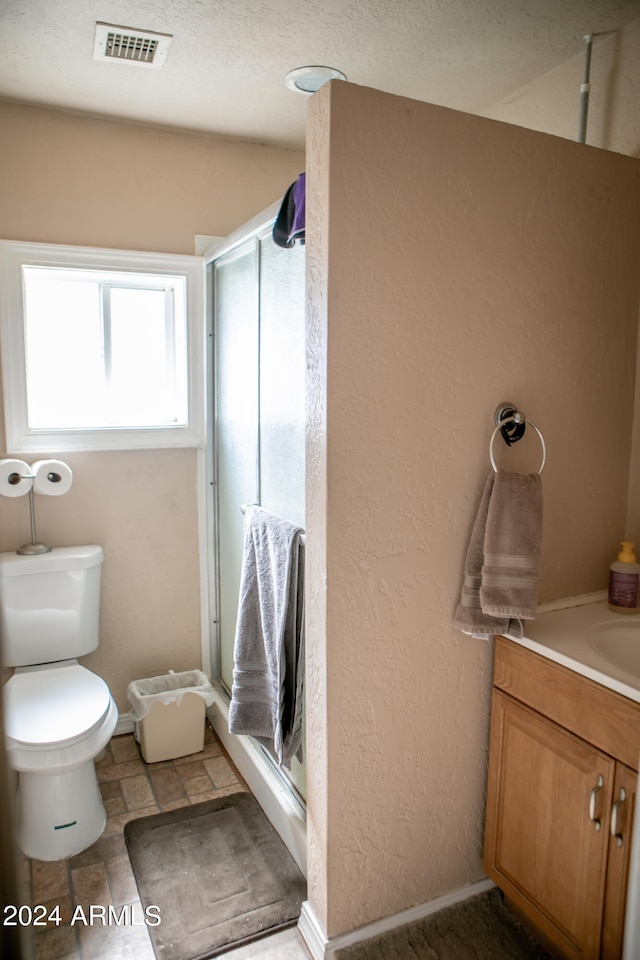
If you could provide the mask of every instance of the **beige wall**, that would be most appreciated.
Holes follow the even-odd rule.
[[[224,236],[277,200],[304,167],[304,154],[255,144],[116,122],[0,102],[0,170],[0,238],[189,254],[194,253],[194,234]]]
[[[640,19],[620,31],[593,38],[590,76],[590,89],[586,143],[633,156],[640,157],[640,37]],[[584,75],[586,43],[582,51],[570,60],[532,82],[483,112],[485,116],[574,140],[578,137],[580,90]]]
[[[1,238],[193,254],[195,234],[225,235],[278,199],[304,166],[303,154],[260,146],[76,116],[60,112],[0,103],[0,234]],[[105,549],[100,648],[83,662],[107,679],[121,712],[129,709],[125,688],[131,679],[201,666],[196,454],[194,449],[62,454],[53,448],[45,453],[66,460],[75,472],[73,489],[63,498],[36,497],[37,537],[56,546],[97,542]],[[0,550],[12,550],[30,538],[28,499],[0,499]],[[0,452],[6,452],[1,433]]]
[[[640,162],[531,131],[336,82],[311,99],[308,142],[310,418],[309,441],[308,768],[309,899],[330,937],[480,879],[491,659],[491,645],[455,632],[452,625],[472,518],[489,463],[488,444],[496,404],[511,399],[542,428],[549,456],[543,477],[545,515],[540,600],[601,589],[625,522],[633,404],[640,248]],[[538,468],[539,448],[532,441],[525,470]],[[497,452],[506,466],[515,465],[504,445]]]
[[[640,25],[640,20],[636,20],[625,28],[612,34],[593,37],[587,131],[587,144],[640,158]],[[484,111],[485,116],[571,139],[577,138],[580,92],[585,62],[584,48],[582,53],[519,90],[501,102]],[[629,500],[625,537],[640,542],[640,382],[636,392],[632,458],[629,479]]]

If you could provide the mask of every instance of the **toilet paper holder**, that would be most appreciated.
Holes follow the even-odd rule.
[[[36,517],[34,493],[40,493],[50,496],[62,496],[70,490],[73,479],[73,473],[70,466],[61,460],[37,460],[30,465],[23,460],[15,460],[9,457],[0,460],[0,494],[6,497],[21,497],[29,493],[29,515],[31,523],[31,543],[24,543],[15,552],[24,556],[42,553],[48,553],[52,550],[49,545],[38,540],[36,533]]]
[[[22,475],[16,472],[10,474],[8,480],[9,484],[15,485],[20,482],[21,479],[36,479],[36,474]],[[49,482],[56,483],[61,481],[61,475],[53,471],[47,472],[46,478]]]
[[[15,551],[19,555],[38,555],[50,552],[52,548],[48,545],[37,540],[35,518],[35,503],[33,486],[28,491],[30,515],[31,542],[22,545]],[[37,473],[23,474],[12,472],[6,480],[12,486],[19,484],[21,480],[36,480]],[[46,475],[46,479],[51,483],[59,483],[62,479],[61,475],[55,471],[51,470]]]
[[[35,501],[33,487],[28,491],[30,515],[31,543],[25,543],[16,550],[17,555],[35,555],[44,554],[50,552],[52,548],[47,544],[37,541],[35,519]],[[16,483],[20,481],[21,477],[17,474],[18,480],[11,480],[16,475],[12,474],[9,478],[9,483]],[[23,479],[34,479],[36,475],[31,475]]]

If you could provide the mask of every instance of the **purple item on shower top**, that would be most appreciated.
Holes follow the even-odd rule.
[[[302,172],[295,182],[290,185],[285,194],[273,228],[273,240],[279,246],[285,248],[292,248],[298,240],[303,245],[305,241],[305,197],[306,175]]]
[[[306,173],[301,173],[293,185],[293,196],[294,214],[293,221],[289,235],[289,240],[304,239],[305,231],[305,211],[306,177]]]

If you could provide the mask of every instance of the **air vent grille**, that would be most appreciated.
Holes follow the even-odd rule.
[[[108,32],[105,56],[109,58],[113,58],[140,61],[147,63],[153,62],[154,55],[158,45],[156,40],[150,38],[140,37],[124,34]]]
[[[153,32],[124,27],[98,22],[96,26],[96,32],[94,50],[94,59],[126,63],[132,65],[159,68],[163,65],[172,36]]]

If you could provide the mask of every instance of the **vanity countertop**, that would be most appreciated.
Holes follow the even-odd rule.
[[[606,599],[594,599],[592,595],[566,601],[569,606],[561,607],[559,603],[549,604],[550,608],[538,614],[535,620],[524,622],[525,636],[519,639],[506,634],[511,640],[635,701],[640,703],[640,667],[635,666],[635,654],[631,659],[631,667],[627,669],[606,656],[606,645],[602,641],[608,630],[614,637],[614,642],[630,643],[634,645],[637,633],[638,652],[640,649],[640,614],[629,616],[617,614],[610,611]],[[595,646],[605,647],[605,652],[597,650]]]

